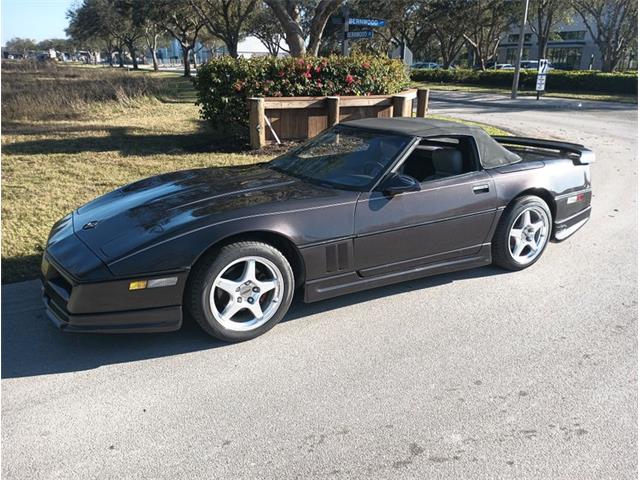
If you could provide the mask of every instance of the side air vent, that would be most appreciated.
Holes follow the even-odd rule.
[[[332,272],[341,271],[347,269],[349,265],[349,245],[347,241],[342,243],[336,244],[325,247],[326,259],[326,272]]]

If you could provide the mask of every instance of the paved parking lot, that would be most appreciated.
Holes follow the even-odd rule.
[[[593,167],[593,218],[578,234],[561,244],[552,244],[534,268],[511,274],[491,267],[406,283],[310,305],[297,303],[286,321],[261,338],[239,345],[224,345],[210,339],[191,324],[174,334],[115,336],[65,335],[55,330],[44,317],[36,281],[2,287],[2,472],[4,478],[399,478],[437,478],[592,479],[637,477],[637,115],[635,106],[552,100],[511,102],[468,94],[432,94],[432,111],[498,125],[522,134],[580,142],[593,147],[599,160]]]

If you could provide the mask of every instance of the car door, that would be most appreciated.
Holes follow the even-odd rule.
[[[496,196],[493,179],[484,169],[447,177],[423,181],[419,191],[401,193],[392,196],[376,190],[361,195],[356,205],[354,250],[356,269],[361,276],[372,276],[455,258],[475,255],[486,241],[496,214]]]

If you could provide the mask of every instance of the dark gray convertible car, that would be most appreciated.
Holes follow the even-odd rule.
[[[268,163],[242,167],[198,169],[165,174],[124,186],[83,206],[54,224],[41,265],[47,314],[63,330],[83,332],[115,332],[168,331],[178,329],[187,310],[209,334],[231,342],[249,339],[268,331],[285,316],[297,288],[308,302],[425,276],[494,264],[514,271],[528,267],[538,261],[550,239],[563,240],[589,221],[591,192],[589,164],[595,158],[590,150],[578,144],[516,137],[491,137],[477,127],[429,119],[383,118],[351,121],[338,125]]]

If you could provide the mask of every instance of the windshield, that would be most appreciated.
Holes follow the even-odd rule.
[[[411,141],[412,137],[371,131],[341,126],[337,126],[328,130],[300,146],[275,159],[268,164],[269,168],[321,185],[352,190],[367,190],[384,173],[394,159]]]

